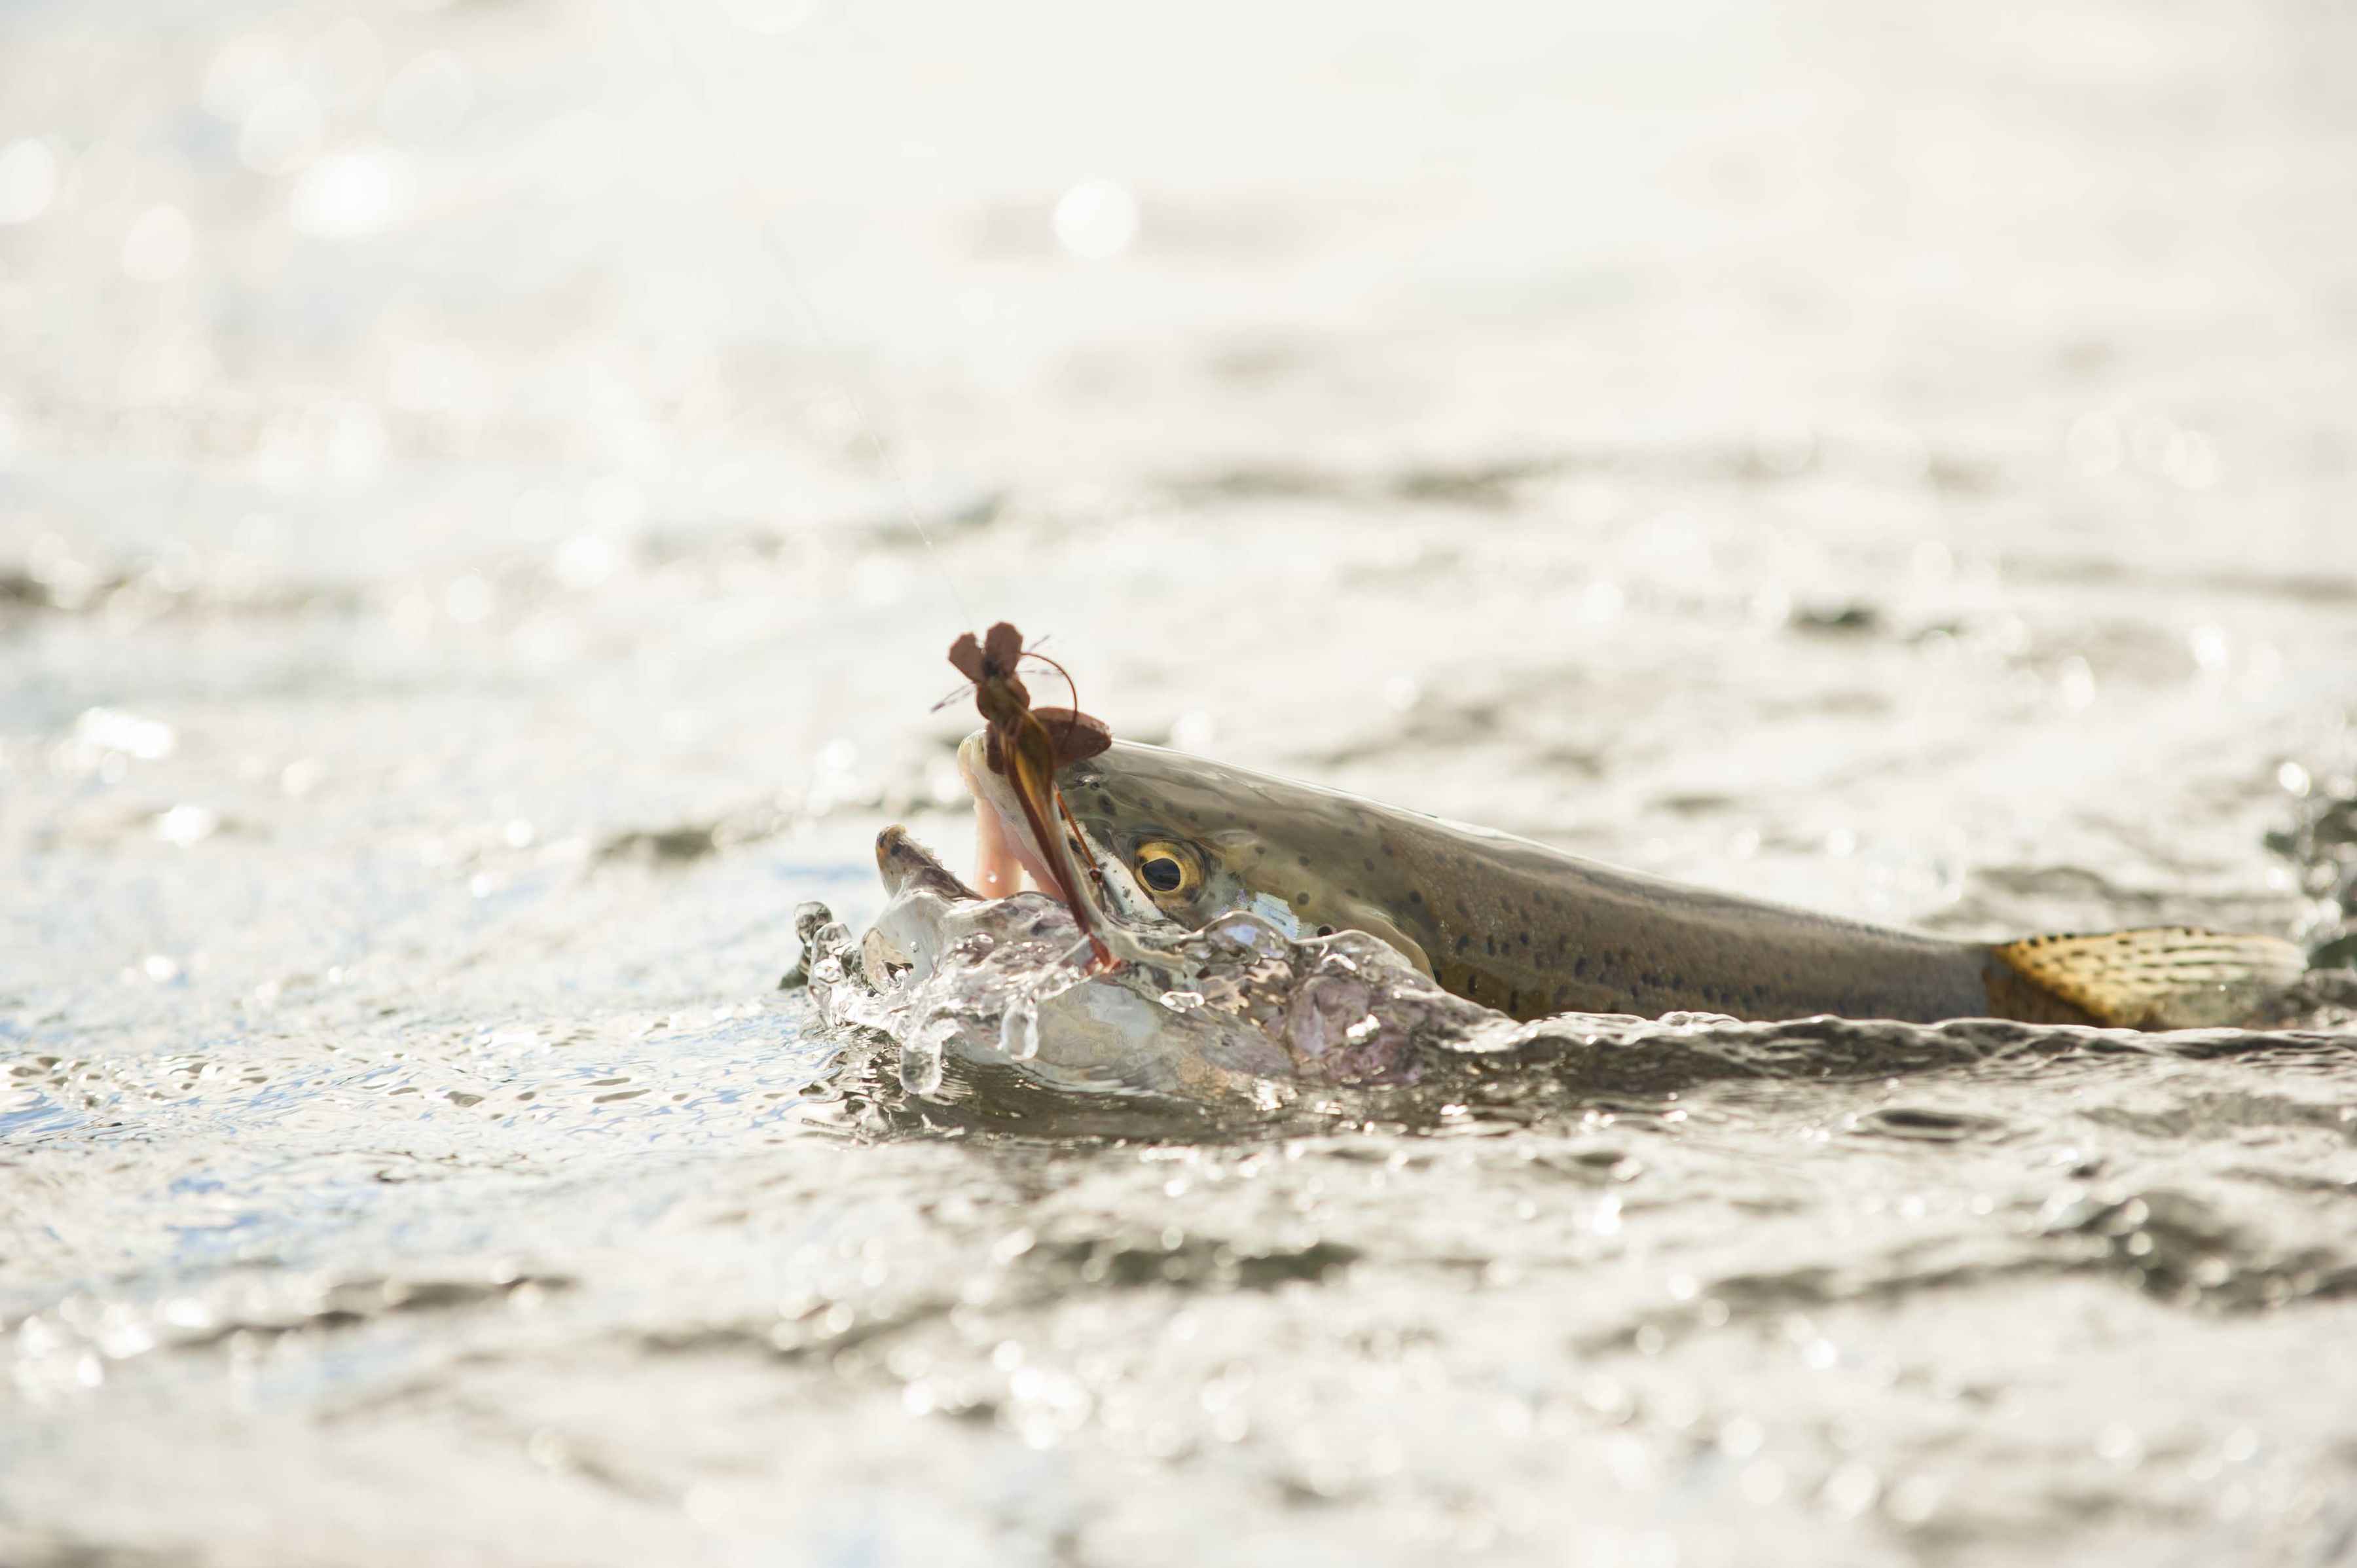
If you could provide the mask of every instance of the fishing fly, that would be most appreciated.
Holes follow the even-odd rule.
[[[1027,650],[1017,627],[1000,621],[978,640],[972,632],[962,634],[949,649],[949,662],[972,682],[977,710],[986,724],[986,766],[1009,780],[1056,891],[1071,908],[1093,956],[1093,968],[1101,973],[1118,963],[1100,931],[1101,919],[1073,864],[1071,847],[1076,843],[1091,877],[1099,873],[1055,780],[1060,767],[1101,753],[1112,744],[1109,729],[1103,722],[1078,710],[1076,688],[1062,665],[1034,650]],[[1049,666],[1063,677],[1074,705],[1070,708],[1034,708],[1017,669],[1027,656]]]

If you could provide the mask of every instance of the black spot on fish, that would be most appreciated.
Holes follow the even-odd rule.
[[[1298,907],[1307,908],[1310,901],[1310,894],[1305,890],[1293,896],[1292,902]]]
[[[1518,933],[1518,941],[1521,946],[1526,948],[1531,947],[1531,939],[1527,930]]]
[[[1420,890],[1411,889],[1409,898],[1412,903],[1420,906],[1425,902],[1424,897]]]
[[[1488,955],[1495,957],[1497,950],[1497,945],[1494,938],[1485,937],[1484,941],[1485,950]]]
[[[1469,935],[1460,935],[1456,940],[1454,951],[1461,955],[1468,950],[1470,940]]]

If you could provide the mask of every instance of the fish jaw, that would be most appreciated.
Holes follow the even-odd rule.
[[[921,846],[901,827],[894,824],[879,833],[875,849],[878,873],[888,895],[895,897],[920,886],[950,900],[973,900],[985,896],[960,881],[948,868]]]

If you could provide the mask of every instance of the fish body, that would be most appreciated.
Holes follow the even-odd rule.
[[[1250,910],[1306,937],[1323,929],[1364,931],[1388,943],[1449,992],[1525,1020],[1564,1012],[1641,1014],[1696,1010],[1758,1021],[1828,1015],[1926,1022],[1973,1016],[2147,1028],[2205,1026],[2239,1021],[2305,969],[2301,950],[2277,939],[2169,928],[1986,944],[1936,938],[1679,884],[1569,854],[1529,840],[1136,743],[1117,743],[1099,755],[1067,764],[1056,776],[1102,897],[1114,910],[1200,927],[1227,911]],[[995,825],[1027,866],[1047,864],[1024,834],[1006,782],[981,767],[977,736],[960,751],[989,839]]]

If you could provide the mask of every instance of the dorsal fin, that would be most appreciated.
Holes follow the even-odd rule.
[[[2039,996],[2064,1005],[2104,1026],[2144,1029],[2194,1028],[2232,1025],[2246,1019],[2265,998],[2295,981],[2306,969],[2306,955],[2297,945],[2277,938],[2167,926],[2105,933],[2046,935],[1996,946],[1990,950],[2006,972],[1990,976],[1991,1001],[2008,1015],[2033,1017],[2035,1021],[2061,1021],[2041,1011],[2008,1005],[2007,979],[2024,983]]]

